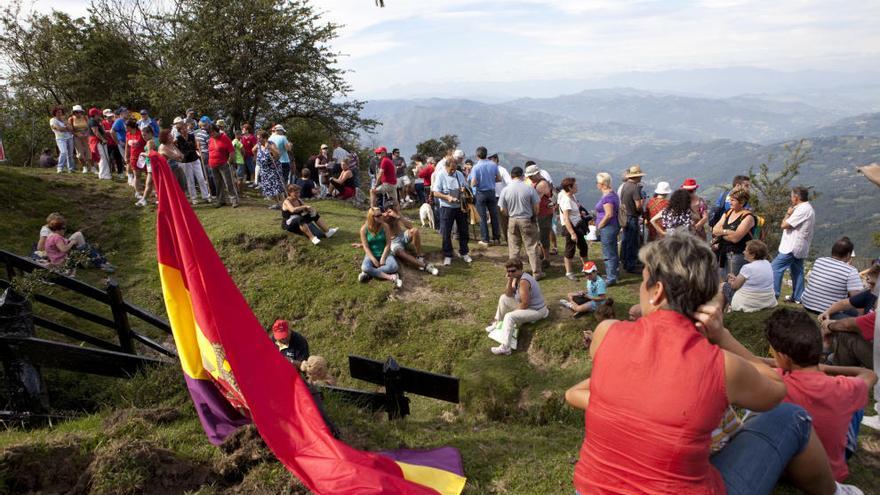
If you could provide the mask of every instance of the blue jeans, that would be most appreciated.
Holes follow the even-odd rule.
[[[381,273],[390,274],[398,273],[399,267],[395,257],[390,254],[386,257],[385,264],[378,267],[375,267],[369,257],[370,256],[365,256],[361,266],[361,270],[374,278],[381,278]]]
[[[418,201],[419,206],[420,205],[426,202],[426,192],[425,187],[423,183],[415,183],[414,186]]]
[[[468,219],[468,215],[459,208],[440,207],[440,231],[442,239],[442,250],[445,257],[453,257],[452,234],[453,223],[457,226],[459,246],[459,252],[462,256],[468,254],[469,250],[468,245],[469,238]]]
[[[623,268],[627,271],[632,272],[638,268],[639,230],[638,217],[629,216],[622,232],[620,248],[620,257],[622,261]]]
[[[793,294],[792,296],[795,301],[800,301],[805,288],[804,283],[804,260],[794,257],[792,253],[785,254],[779,253],[771,264],[774,276],[774,288],[777,299],[780,295],[783,276],[786,270],[790,268],[793,287]]]
[[[617,246],[619,226],[616,224],[608,224],[603,227],[599,231],[601,239],[602,253],[605,269],[606,283],[613,283],[617,282],[619,274],[619,265],[618,250]]]
[[[64,169],[66,164],[68,170],[73,171],[75,166],[75,154],[73,138],[71,136],[70,138],[56,139],[56,143],[59,150],[59,153],[57,166],[57,170],[60,171]]]
[[[245,165],[247,173],[247,180],[253,180],[255,173],[255,160],[254,156],[245,156]]]
[[[710,461],[723,477],[728,495],[751,495],[770,494],[792,458],[801,453],[808,443],[812,429],[812,419],[802,407],[788,403],[783,403],[769,411],[758,415],[745,423],[743,427],[723,449],[711,457]]]
[[[475,204],[477,212],[480,217],[480,224],[481,240],[485,242],[489,242],[488,221],[487,214],[491,217],[492,235],[493,240],[500,240],[500,229],[498,200],[497,200],[494,189],[487,191],[477,191],[475,198]]]

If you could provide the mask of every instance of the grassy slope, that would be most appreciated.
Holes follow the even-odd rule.
[[[457,262],[437,278],[409,270],[404,273],[405,289],[396,293],[387,282],[355,283],[361,252],[352,247],[363,213],[332,201],[316,203],[324,219],[341,229],[337,237],[317,248],[279,230],[277,212],[267,210],[262,199],[249,199],[241,209],[196,209],[227,267],[261,322],[267,326],[277,317],[294,320],[294,328],[308,336],[312,352],[328,358],[344,385],[367,387],[346,377],[346,355],[357,354],[382,359],[392,354],[404,365],[462,377],[462,406],[413,397],[413,414],[407,420],[391,423],[341,404],[329,403],[330,412],[343,429],[346,441],[363,448],[426,447],[449,444],[461,449],[469,482],[466,493],[569,493],[572,467],[583,435],[582,416],[562,405],[563,390],[589,373],[590,364],[580,344],[580,332],[595,325],[591,318],[571,320],[551,303],[577,286],[563,277],[561,268],[555,265],[541,287],[552,309],[551,317],[521,332],[521,350],[508,358],[491,356],[483,328],[491,318],[504,281],[502,265],[507,249],[474,250],[476,262],[469,267]],[[164,314],[155,265],[154,214],[134,209],[126,187],[77,176],[55,176],[41,171],[9,171],[0,169],[0,247],[26,253],[47,212],[59,209],[108,251],[120,269],[117,275],[127,298],[158,313]],[[48,374],[54,401],[78,407],[76,396],[87,390],[93,399],[80,405],[84,408],[104,407],[98,413],[49,429],[27,432],[12,430],[0,434],[0,448],[23,443],[57,442],[74,437],[86,449],[99,449],[111,440],[143,438],[197,462],[215,462],[223,455],[207,442],[184,392],[178,371],[160,371],[133,381],[91,380],[85,384],[70,375]],[[106,419],[119,407],[151,407],[160,404],[179,410],[180,419],[159,427],[106,429]],[[877,486],[878,435],[863,435],[863,448],[852,463],[852,482],[866,489]],[[727,323],[739,338],[757,352],[766,352],[759,329],[766,312],[753,315],[732,314]],[[611,291],[620,317],[636,299],[637,280],[630,276]],[[438,263],[439,237],[430,232],[425,241],[428,258]],[[102,276],[99,272],[80,270],[80,277],[100,285]],[[127,475],[116,473],[122,481],[109,477],[108,483],[132,483]],[[263,475],[277,477],[278,467],[266,466]]]

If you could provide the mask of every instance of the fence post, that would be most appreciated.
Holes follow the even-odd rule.
[[[109,301],[115,325],[119,338],[120,346],[123,352],[130,354],[136,354],[133,344],[131,329],[120,288],[115,280],[109,279],[106,287],[106,291],[109,297]]]
[[[410,414],[409,404],[409,400],[404,394],[404,389],[402,381],[400,366],[393,357],[389,357],[383,366],[383,370],[386,399],[386,409],[388,413],[389,419],[397,419],[402,418]]]

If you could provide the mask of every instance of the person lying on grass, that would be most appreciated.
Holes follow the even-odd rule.
[[[782,377],[787,389],[784,401],[799,405],[805,409],[813,419],[813,426],[828,456],[835,479],[841,482],[848,477],[847,458],[855,451],[860,423],[868,398],[868,390],[877,383],[877,376],[873,371],[860,367],[828,366],[820,364],[822,352],[822,336],[815,321],[806,311],[783,308],[775,311],[766,321],[765,332],[774,359],[765,359]]]
[[[580,493],[641,493],[770,494],[783,473],[798,488],[810,494],[862,493],[854,487],[839,484],[834,480],[829,460],[815,431],[809,414],[800,406],[782,402],[787,391],[780,374],[749,353],[724,326],[721,304],[715,299],[718,287],[714,253],[707,243],[693,235],[675,232],[642,248],[639,257],[644,266],[639,294],[642,317],[633,322],[605,320],[596,327],[590,349],[593,364],[591,377],[571,387],[564,396],[571,406],[585,410],[585,436],[574,472],[574,488]],[[710,456],[711,436],[731,404],[760,413],[745,423],[725,447]]]
[[[300,233],[309,238],[314,245],[320,244],[321,240],[311,231],[310,224],[314,223],[327,238],[331,237],[339,230],[336,228],[330,228],[319,215],[314,207],[306,204],[300,199],[299,195],[301,190],[300,186],[290,183],[287,187],[288,197],[282,202],[282,229],[292,233]]]
[[[583,264],[583,271],[586,275],[585,287],[584,291],[568,293],[567,298],[559,301],[560,305],[572,311],[572,317],[577,317],[591,312],[595,312],[606,301],[606,285],[604,279],[599,275],[595,262],[588,261]]]

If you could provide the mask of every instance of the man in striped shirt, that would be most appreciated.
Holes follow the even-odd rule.
[[[854,296],[863,290],[864,286],[856,268],[849,264],[854,248],[852,243],[848,237],[842,237],[832,247],[832,256],[817,259],[812,268],[807,285],[802,297],[801,302],[806,309],[817,314],[823,313],[833,304],[842,299]],[[830,315],[831,319],[838,319],[848,315]]]

